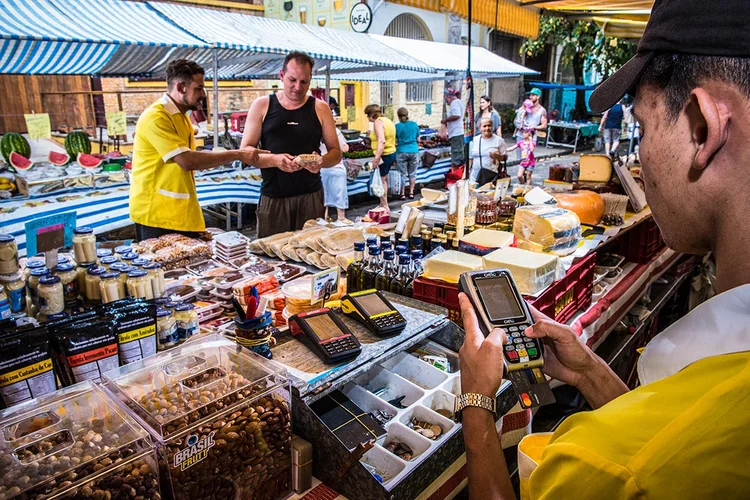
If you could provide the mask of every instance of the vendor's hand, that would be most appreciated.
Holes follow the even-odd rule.
[[[292,173],[297,171],[301,169],[300,165],[294,160],[294,156],[287,154],[276,154],[275,157],[275,166],[281,170],[288,173]]]
[[[260,154],[265,154],[269,153],[268,151],[255,148],[256,147],[247,146],[249,147],[242,148],[238,150],[239,158],[243,163],[250,165],[254,165],[257,161]]]
[[[319,155],[314,163],[310,162],[305,164],[303,168],[313,173],[319,173],[322,167],[323,161],[323,157]]]
[[[501,385],[504,366],[504,345],[508,340],[502,329],[496,328],[485,338],[479,327],[475,311],[469,299],[464,293],[459,293],[459,300],[465,332],[465,340],[463,346],[459,350],[461,374],[461,389],[463,393],[478,393],[494,398]]]
[[[591,350],[581,339],[572,328],[556,322],[533,307],[528,305],[535,323],[524,332],[527,337],[535,339],[541,339],[545,347],[543,372],[560,381],[573,386],[578,386],[582,379],[596,368],[598,364],[597,359]]]

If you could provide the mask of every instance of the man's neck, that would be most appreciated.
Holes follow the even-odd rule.
[[[733,220],[734,224],[720,223],[716,224],[716,235],[714,252],[716,263],[716,292],[720,293],[750,282],[750,260],[748,256],[748,248],[750,248],[750,233],[736,229],[746,227],[749,223],[747,215],[741,215],[736,218],[725,218],[724,220]]]
[[[174,97],[168,92],[166,94],[172,101],[182,114],[188,113],[187,112],[189,108],[186,106],[182,104]]]
[[[277,96],[280,104],[286,109],[292,110],[297,109],[301,107],[306,103],[308,96],[305,95],[301,101],[294,101],[288,98],[288,97],[282,90]]]

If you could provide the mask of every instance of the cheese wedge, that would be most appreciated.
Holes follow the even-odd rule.
[[[424,277],[431,279],[437,279],[452,283],[457,283],[461,274],[465,272],[482,269],[482,258],[478,256],[468,254],[452,250],[448,250],[426,260],[424,266]]]
[[[580,171],[578,180],[584,182],[595,182],[604,183],[609,182],[612,176],[613,172],[612,160],[607,156],[603,154],[580,155]]]
[[[521,294],[528,295],[533,295],[545,289],[555,281],[555,276],[559,258],[553,255],[533,252],[512,247],[498,249],[483,257],[484,268],[488,270],[497,269],[508,269],[511,273]]]
[[[517,247],[537,252],[545,252],[560,256],[568,255],[575,251],[581,238],[581,232],[580,221],[577,215],[573,212],[554,205],[531,205],[517,208],[515,216],[513,230],[517,240]]]
[[[512,233],[487,229],[479,229],[472,232],[460,239],[459,250],[476,255],[485,255],[496,249],[509,246],[513,243],[514,237]]]

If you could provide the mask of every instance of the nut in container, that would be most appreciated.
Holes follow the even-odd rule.
[[[282,369],[218,335],[210,335],[187,343],[151,358],[125,366],[104,375],[105,387],[133,412],[153,436],[157,444],[161,478],[165,493],[169,492],[178,500],[242,498],[252,498],[257,500],[282,498],[291,491],[291,421],[289,383]]]

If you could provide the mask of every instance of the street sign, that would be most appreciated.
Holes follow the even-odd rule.
[[[350,13],[350,25],[353,31],[360,33],[368,32],[372,22],[372,10],[366,3],[356,3]]]

